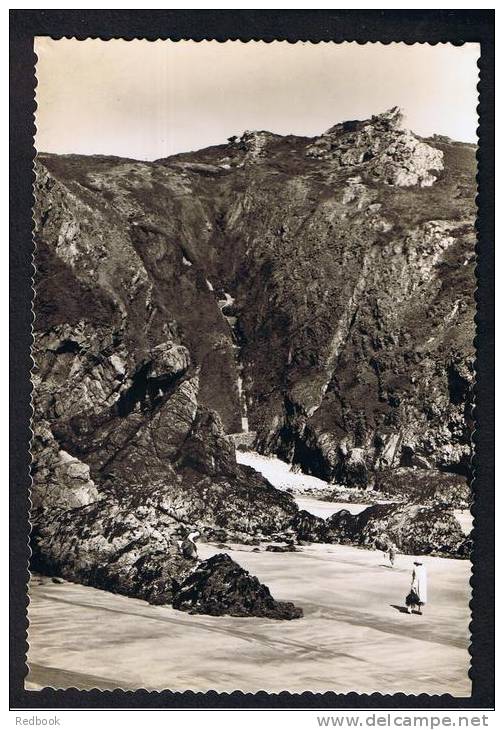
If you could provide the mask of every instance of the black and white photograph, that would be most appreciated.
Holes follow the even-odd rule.
[[[33,171],[33,310],[29,600],[25,690],[66,689],[348,693],[470,696],[475,357],[479,43],[367,43],[87,39],[36,37],[35,156]]]

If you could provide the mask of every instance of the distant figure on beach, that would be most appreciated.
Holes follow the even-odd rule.
[[[421,561],[415,561],[412,576],[410,592],[406,598],[407,612],[411,613],[414,606],[418,607],[417,613],[421,615],[422,613],[421,607],[427,603],[427,577],[426,568]]]
[[[386,559],[388,555],[389,551],[389,541],[387,536],[383,532],[380,536],[375,539],[374,544],[375,549],[380,550],[383,554],[383,558]]]
[[[200,536],[200,531],[192,531],[180,544],[180,549],[183,557],[187,559],[194,559],[198,557],[197,550],[196,541]]]
[[[391,567],[393,568],[394,567],[395,559],[397,551],[397,547],[394,542],[389,543],[388,551],[388,555]]]

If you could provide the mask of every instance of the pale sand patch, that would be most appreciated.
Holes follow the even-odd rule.
[[[286,623],[267,619],[195,616],[76,584],[54,584],[48,579],[35,580],[30,590],[29,662],[32,666],[26,688],[55,687],[111,687],[185,690],[252,691],[277,691],[395,692],[464,695],[470,694],[469,667],[469,562],[430,557],[424,558],[429,574],[429,603],[423,616],[402,614],[395,606],[402,607],[409,583],[413,556],[398,555],[396,568],[383,567],[382,553],[337,545],[312,545],[297,553],[253,553],[249,547],[232,546],[231,556],[267,584],[276,598],[292,601],[304,609],[304,618]],[[213,545],[199,545],[201,559],[220,551]]]
[[[236,461],[240,464],[250,466],[263,475],[276,488],[284,490],[290,488],[294,490],[315,489],[326,489],[328,485],[325,481],[303,473],[291,471],[291,465],[285,462],[276,457],[270,456],[265,456],[253,451],[244,451],[236,450]]]

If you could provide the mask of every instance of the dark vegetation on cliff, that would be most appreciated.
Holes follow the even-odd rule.
[[[259,451],[274,453],[331,482],[406,491],[432,503],[438,477],[457,475],[462,489],[469,474],[473,370],[475,147],[439,138],[422,140],[401,128],[397,109],[368,121],[337,125],[319,138],[282,137],[265,132],[246,133],[227,144],[150,163],[112,157],[39,154],[36,164],[33,443],[33,544],[35,564],[66,577],[153,600],[169,600],[192,568],[176,551],[176,540],[196,524],[202,531],[273,535],[287,528],[298,511],[292,498],[275,490],[260,475],[235,463],[233,443],[224,435],[240,431],[242,415],[235,350],[239,345],[249,420]],[[235,340],[217,302],[227,291],[235,300],[231,313],[237,317]]]

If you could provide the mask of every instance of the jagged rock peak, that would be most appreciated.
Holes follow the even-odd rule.
[[[342,122],[332,127],[307,148],[307,155],[313,157],[331,161],[337,166],[343,168],[360,168],[371,177],[390,185],[403,187],[419,185],[423,187],[431,186],[437,179],[433,173],[443,171],[443,152],[422,141],[409,130],[403,128],[403,113],[399,107],[394,107],[386,112],[372,116],[370,120]]]
[[[245,152],[248,160],[253,160],[265,156],[268,143],[278,136],[270,132],[264,130],[260,131],[246,130],[239,136],[230,137],[228,141],[233,145],[236,145]]]
[[[351,120],[338,123],[325,132],[323,136],[339,133],[360,130],[368,125],[372,125],[378,131],[387,131],[402,128],[404,121],[404,112],[400,107],[396,106],[382,113],[373,116],[368,120]]]

